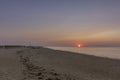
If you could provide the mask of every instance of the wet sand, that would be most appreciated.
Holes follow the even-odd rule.
[[[55,50],[50,49],[41,47],[29,47],[23,48],[19,47],[21,48],[14,48],[0,49],[0,80],[120,80],[120,60],[111,59],[99,57],[91,56],[89,55],[79,54],[71,52]]]

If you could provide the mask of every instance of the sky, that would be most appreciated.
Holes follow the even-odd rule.
[[[14,44],[23,45],[30,45],[49,46],[74,46],[79,43],[84,45],[85,46],[120,46],[120,0],[0,0],[0,44],[10,45]]]

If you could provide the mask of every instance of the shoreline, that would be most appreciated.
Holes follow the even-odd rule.
[[[24,67],[22,67],[14,66],[13,72],[14,68],[16,71],[19,71],[19,74],[14,71],[15,77],[17,77],[16,80],[20,80],[22,78],[27,78],[24,80],[28,80],[32,78],[35,80],[39,80],[35,78],[38,78],[42,80],[52,80],[56,79],[61,80],[118,80],[120,79],[119,74],[120,76],[120,60],[116,59],[107,58],[103,57],[97,57],[92,55],[80,54],[72,52],[67,51],[55,50],[47,48],[39,47],[27,47],[23,48],[19,47],[20,48],[9,48],[1,50],[0,48],[0,52],[1,60],[3,57],[3,61],[0,62],[1,63],[3,67],[0,66],[1,67],[0,72],[5,70],[6,71],[7,69],[9,73],[10,72],[12,68],[10,67],[9,66],[10,70],[6,67],[11,65],[12,64],[8,64],[4,61],[8,61],[14,65],[19,65]],[[13,76],[12,74],[8,74],[9,76]],[[16,61],[15,63],[14,60],[13,60],[10,59],[15,59]],[[10,54],[9,55],[9,56],[6,55]],[[40,73],[39,74],[39,75],[36,74]],[[0,79],[2,79],[1,76]],[[5,56],[4,54],[5,52]],[[4,67],[4,70],[3,69]],[[41,74],[43,75],[40,75]],[[20,79],[17,79],[18,78]],[[67,79],[68,78],[70,79]]]
[[[120,48],[120,47],[104,47],[106,48],[102,47],[96,47],[98,48],[94,47],[95,48],[91,47],[83,47],[79,48],[73,47],[46,47],[54,50],[56,50],[65,51],[74,53],[81,54],[89,55],[99,57],[105,58],[114,59],[120,60],[120,54],[119,56]],[[109,49],[113,49],[113,51],[109,51]],[[105,53],[104,51],[105,49]],[[103,50],[103,51],[102,52],[102,50]]]
[[[49,49],[53,50],[58,51],[69,53],[78,54],[82,55],[91,56],[92,58],[92,56],[100,58],[103,58],[115,60],[120,60],[120,59],[116,58],[107,57],[103,56],[98,56],[96,55],[83,53],[71,51],[65,50],[54,49],[49,47],[37,46],[31,46],[17,45],[4,45],[6,46],[1,45],[0,48],[1,49],[13,49],[17,48],[15,49],[20,48],[26,48],[37,49],[42,48]],[[104,47],[107,48],[109,47]],[[88,48],[87,46],[86,48]],[[97,48],[99,48],[98,46]]]

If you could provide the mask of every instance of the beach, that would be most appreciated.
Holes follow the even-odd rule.
[[[120,78],[120,60],[118,59],[113,59],[101,57],[97,57],[95,56],[71,52],[65,51],[55,50],[47,48],[41,47],[10,47],[6,48],[0,48],[0,80],[119,80]]]

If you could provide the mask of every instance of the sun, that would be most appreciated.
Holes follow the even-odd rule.
[[[83,43],[76,43],[76,45],[75,43],[76,47],[80,48],[85,46],[84,45]]]
[[[77,44],[77,47],[81,48],[79,47],[83,46],[81,44]]]

